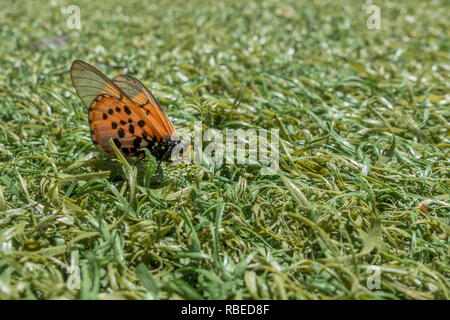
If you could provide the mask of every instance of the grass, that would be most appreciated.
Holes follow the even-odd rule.
[[[448,1],[371,1],[381,9],[381,30],[366,28],[367,15],[360,1],[224,1],[177,1],[160,2],[114,1],[105,4],[92,1],[7,2],[0,11],[2,42],[0,71],[0,299],[449,299],[449,53]],[[109,77],[128,72],[144,82],[163,104],[177,128],[192,129],[194,121],[202,121],[204,128],[280,128],[280,171],[275,175],[260,175],[260,168],[248,165],[164,164],[163,175],[153,176],[154,161],[128,162],[100,153],[90,141],[87,113],[71,84],[67,71],[75,58],[97,65]],[[81,30],[70,30],[61,9],[75,3],[81,8]],[[380,267],[380,289],[369,288],[372,266]],[[70,289],[67,284],[74,283],[80,273],[80,289]]]

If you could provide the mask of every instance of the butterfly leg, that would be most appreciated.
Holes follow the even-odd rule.
[[[162,161],[158,161],[157,168],[155,172],[155,175],[159,173],[160,171]]]
[[[139,157],[139,158],[135,163],[136,165],[144,159],[144,157]]]

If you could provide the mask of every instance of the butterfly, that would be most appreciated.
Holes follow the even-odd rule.
[[[172,123],[158,102],[148,89],[137,79],[129,75],[119,75],[110,80],[94,66],[76,59],[72,64],[70,71],[71,79],[78,95],[88,110],[89,121],[92,140],[97,147],[113,155],[114,151],[110,144],[110,139],[125,156],[143,157],[145,154],[143,150],[147,148],[158,161],[169,161],[173,150],[181,145],[181,141]]]

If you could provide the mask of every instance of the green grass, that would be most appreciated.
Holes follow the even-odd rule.
[[[227,1],[220,5],[215,1],[180,1],[159,1],[146,5],[138,1],[117,1],[109,4],[69,1],[29,2],[7,1],[0,11],[1,53],[0,67],[0,299],[418,299],[449,299],[449,102],[449,6],[447,1],[371,1],[381,8],[381,30],[371,30],[366,27],[367,14],[361,7],[364,1]],[[203,121],[204,128],[280,128],[281,142],[280,173],[264,177],[255,166],[239,165],[208,166],[191,164],[164,164],[164,174],[152,177],[153,161],[123,162],[97,151],[90,140],[87,111],[74,91],[67,71],[75,58],[97,65],[109,78],[121,73],[133,73],[157,96],[177,128],[192,129],[194,121]],[[62,8],[74,3],[80,6],[82,30],[68,30]],[[381,268],[381,289],[371,289],[366,286],[372,264]],[[68,288],[69,266],[81,268],[81,289]],[[50,45],[46,38],[67,35],[64,45]]]

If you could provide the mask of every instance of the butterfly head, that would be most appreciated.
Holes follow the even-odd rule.
[[[163,139],[153,143],[149,143],[148,147],[151,152],[158,160],[162,161],[175,162],[173,159],[183,157],[186,152],[186,144],[180,140],[179,136],[170,135]]]
[[[178,136],[172,135],[162,140],[162,147],[161,152],[158,158],[163,161],[174,162],[178,162],[187,157],[190,153],[191,148],[190,143],[183,142]]]

